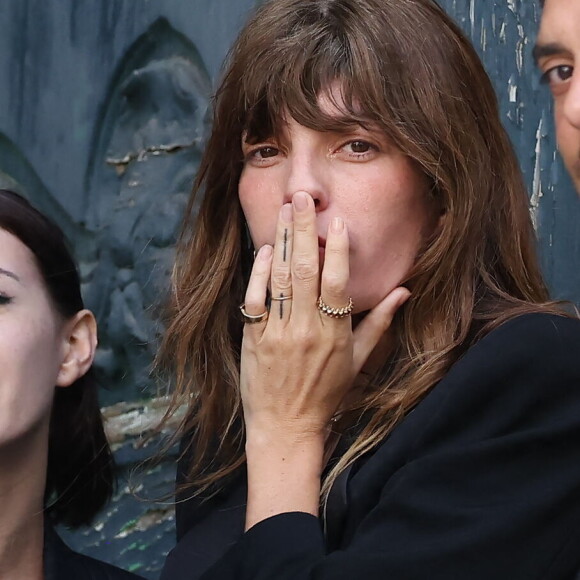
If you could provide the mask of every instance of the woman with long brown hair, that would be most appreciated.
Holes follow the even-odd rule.
[[[471,44],[432,0],[266,0],[246,26],[234,46],[215,103],[213,128],[192,199],[204,195],[199,217],[187,216],[177,255],[171,320],[160,357],[176,374],[171,412],[185,403],[189,409],[177,435],[182,438],[177,510],[178,545],[169,557],[163,578],[319,579],[386,578],[554,579],[569,576],[580,564],[580,322],[550,301],[537,262],[526,192],[513,150],[501,125],[494,91]]]

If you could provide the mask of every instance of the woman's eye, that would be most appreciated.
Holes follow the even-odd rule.
[[[371,146],[370,144],[364,141],[355,141],[350,144],[350,145],[353,152],[358,153],[364,153],[370,150]]]
[[[357,139],[349,142],[344,145],[343,148],[351,157],[361,157],[372,152],[377,150],[377,147],[368,141],[362,140]]]
[[[250,156],[260,159],[265,159],[269,158],[274,157],[280,152],[277,148],[270,146],[266,146],[253,151]]]
[[[551,86],[556,86],[562,84],[566,82],[572,77],[574,70],[574,66],[564,65],[559,65],[548,70],[543,74],[540,80],[541,84],[547,84]]]

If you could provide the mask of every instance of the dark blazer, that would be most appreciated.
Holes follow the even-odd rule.
[[[98,560],[82,555],[71,550],[60,538],[47,522],[45,530],[44,565],[45,580],[139,580],[140,577]]]
[[[356,463],[334,486],[325,512],[320,519],[304,513],[286,513],[269,518],[243,534],[246,490],[246,481],[243,473],[214,498],[204,502],[192,499],[177,506],[179,543],[168,558],[162,580],[357,580],[556,580],[572,578],[580,566],[580,321],[544,314],[529,314],[506,322],[472,346],[379,447]]]

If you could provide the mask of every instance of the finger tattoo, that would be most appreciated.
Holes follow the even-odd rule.
[[[287,260],[287,254],[288,234],[288,229],[285,229],[284,232],[283,251],[283,261],[286,262]]]

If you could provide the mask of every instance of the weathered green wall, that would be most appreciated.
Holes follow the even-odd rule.
[[[70,543],[86,552],[155,578],[173,538],[172,503],[137,502],[126,487],[132,468],[153,451],[141,443],[163,408],[147,376],[158,330],[156,308],[164,292],[176,227],[198,163],[207,123],[208,101],[222,60],[253,0],[0,0],[0,183],[23,191],[66,229],[81,262],[87,300],[100,319],[101,341],[98,363],[105,388],[102,399],[121,470],[121,484],[114,502],[102,515],[93,529],[65,535]],[[496,86],[504,120],[518,152],[530,190],[530,207],[536,223],[544,269],[556,297],[580,301],[580,204],[555,152],[548,90],[540,89],[531,54],[539,12],[534,0],[446,0],[441,2],[473,39]],[[159,497],[171,490],[173,470],[170,460],[133,479],[140,496]]]

